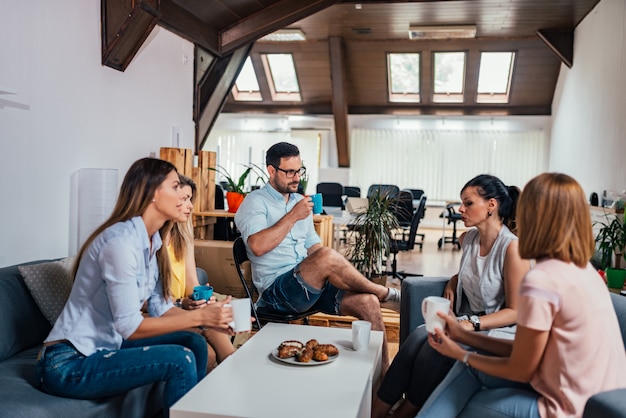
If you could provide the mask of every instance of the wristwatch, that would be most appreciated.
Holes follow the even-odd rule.
[[[480,327],[481,325],[480,321],[480,317],[476,315],[471,315],[469,318],[469,320],[472,324],[474,326],[474,330],[476,331],[480,331]]]

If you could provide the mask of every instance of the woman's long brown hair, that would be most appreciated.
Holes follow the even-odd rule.
[[[76,259],[72,277],[75,278],[78,267],[84,253],[97,236],[109,227],[119,222],[123,222],[143,214],[151,203],[156,191],[168,175],[173,171],[177,172],[176,167],[167,161],[153,158],[143,158],[133,163],[124,177],[116,203],[111,215],[104,223],[93,232],[81,247]],[[159,250],[157,254],[157,261],[163,286],[163,294],[165,298],[169,293],[169,286],[171,279],[170,259]]]

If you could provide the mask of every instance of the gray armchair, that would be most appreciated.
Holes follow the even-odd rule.
[[[402,282],[401,289],[402,293],[400,319],[400,345],[404,342],[408,335],[418,326],[425,322],[421,312],[422,301],[425,297],[433,295],[442,296],[445,285],[449,279],[448,277],[409,277]],[[626,388],[596,394],[589,399],[586,405],[583,418],[626,418]],[[626,297],[611,292],[611,298],[619,322],[622,339],[626,348]]]

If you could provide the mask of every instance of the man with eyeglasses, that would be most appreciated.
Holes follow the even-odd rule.
[[[270,181],[263,187],[247,195],[235,216],[235,222],[246,244],[248,256],[251,262],[253,282],[260,294],[257,305],[288,313],[299,313],[314,307],[325,313],[337,315],[349,315],[372,322],[372,330],[385,330],[380,307],[381,302],[389,301],[400,302],[400,291],[373,283],[356,270],[353,265],[335,250],[321,245],[321,240],[314,229],[311,198],[297,194],[300,178],[305,173],[298,147],[282,141],[270,147],[266,154],[266,163]],[[386,337],[383,342],[382,369],[384,375],[389,363]]]

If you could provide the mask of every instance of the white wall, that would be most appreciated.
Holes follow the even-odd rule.
[[[575,30],[573,67],[569,69],[563,64],[553,104],[553,120],[549,169],[570,174],[580,182],[588,196],[594,191],[601,195],[603,190],[626,190],[626,2],[622,0],[602,0]]]
[[[193,87],[193,45],[160,27],[155,29],[124,73],[101,65],[100,0],[65,0],[52,2],[41,0],[0,0],[0,188],[3,192],[0,201],[0,266],[41,258],[68,256],[70,215],[70,176],[80,168],[118,168],[119,183],[132,162],[153,152],[158,156],[160,146],[172,146],[172,126],[180,127],[182,138],[181,147],[193,148],[194,125],[192,119]]]

